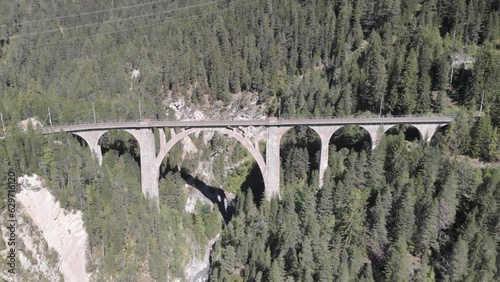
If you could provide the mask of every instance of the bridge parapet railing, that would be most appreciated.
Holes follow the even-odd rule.
[[[365,119],[369,118],[380,119],[403,118],[421,118],[426,117],[430,118],[435,117],[447,117],[452,118],[456,115],[444,114],[413,114],[409,115],[385,115],[381,116],[377,115],[352,115],[348,116],[312,117],[298,117],[290,118],[276,117],[276,119],[282,121],[286,120],[309,119],[313,120],[328,119]],[[189,120],[183,119],[179,120],[175,119],[148,119],[146,118],[141,120],[137,119],[101,119],[94,122],[90,122],[82,120],[78,122],[71,123],[67,124],[59,124],[55,123],[51,125],[47,124],[43,127],[60,127],[80,125],[105,124],[116,123],[129,123],[152,122],[173,122],[177,121],[182,122],[192,121],[195,122],[200,120]],[[210,118],[201,120],[202,121],[244,121],[244,119],[231,117],[221,117],[219,118]],[[269,120],[269,117],[265,118],[255,119],[252,120]]]

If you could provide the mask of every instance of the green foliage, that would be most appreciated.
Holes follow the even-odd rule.
[[[392,250],[389,258],[387,262],[385,273],[385,281],[410,281],[410,277],[409,272],[410,267],[409,254],[407,250],[407,246],[404,238],[400,238],[396,243]]]
[[[212,259],[212,279],[238,276],[244,279],[254,278],[259,273],[263,273],[262,279],[269,281],[337,281],[344,280],[377,281],[433,281],[444,279],[455,281],[485,279],[493,279],[498,273],[495,264],[498,251],[493,244],[499,240],[491,230],[496,230],[499,193],[493,187],[499,183],[499,170],[474,168],[470,163],[450,159],[449,151],[440,151],[440,146],[433,147],[421,144],[414,148],[407,147],[402,135],[386,136],[375,152],[367,156],[364,151],[358,153],[346,149],[330,154],[341,160],[343,169],[339,170],[337,160],[332,160],[326,174],[323,188],[317,192],[311,187],[313,179],[306,180],[305,186],[285,181],[281,200],[274,199],[269,203],[263,203],[257,211],[251,194],[238,196],[235,216],[221,234],[221,243],[216,245]],[[298,140],[300,133],[295,131],[286,140]],[[234,252],[236,261],[229,262]],[[448,264],[443,264],[441,258],[447,260]]]
[[[125,134],[110,132],[101,141],[106,152],[101,170],[77,140],[67,135],[41,136],[30,129],[24,134],[14,129],[19,120],[34,116],[45,123],[49,106],[53,124],[93,122],[92,101],[98,120],[138,119],[140,101],[142,118],[174,118],[171,110],[167,113],[162,103],[171,97],[181,96],[194,107],[231,102],[232,94],[255,92],[268,111],[286,118],[303,118],[379,114],[399,114],[459,111],[445,136],[436,138],[439,147],[420,146],[409,150],[402,135],[386,137],[373,155],[362,152],[370,146],[360,138],[361,130],[347,127],[332,139],[343,144],[355,144],[355,149],[332,146],[323,190],[317,192],[318,137],[303,128],[289,131],[282,146],[282,199],[255,206],[252,193],[238,195],[235,216],[225,227],[212,255],[211,275],[214,280],[321,281],[351,280],[372,281],[439,280],[500,281],[498,260],[499,169],[480,169],[450,159],[451,155],[465,154],[492,162],[499,159],[500,96],[499,91],[499,1],[456,0],[430,1],[389,0],[329,1],[270,0],[253,2],[225,1],[210,6],[206,0],[189,3],[208,5],[170,12],[165,20],[166,11],[184,6],[176,1],[150,5],[143,1],[115,0],[113,8],[144,3],[137,9],[114,9],[106,13],[90,13],[111,8],[107,1],[19,1],[15,4],[0,2],[0,106],[10,135],[0,141],[0,168],[12,167],[19,173],[45,174],[48,185],[65,208],[83,210],[94,270],[99,268],[98,280],[141,280],[139,273],[148,272],[153,280],[181,278],[191,244],[202,244],[220,232],[220,216],[205,206],[197,206],[196,214],[185,215],[186,196],[180,174],[167,172],[160,182],[160,214],[141,196],[137,144]],[[213,138],[215,184],[237,193],[251,168],[245,151],[239,149],[232,155],[217,150],[230,147],[223,138]],[[186,173],[196,172],[198,160],[211,154],[208,149],[184,159],[178,147],[170,153],[167,168],[182,167]],[[475,54],[476,62],[471,66],[450,67],[451,55],[464,51]],[[475,125],[471,119],[483,101],[483,115]],[[227,165],[244,161],[227,176]],[[130,79],[133,68],[142,71],[138,79]],[[89,13],[78,17],[60,18],[75,13]],[[44,19],[43,24],[28,23]]]
[[[138,281],[146,272],[156,280],[165,280],[169,277],[183,277],[185,266],[191,256],[191,246],[197,246],[197,256],[202,256],[207,239],[215,237],[221,230],[221,218],[219,212],[205,207],[200,207],[196,215],[189,215],[185,213],[186,196],[184,192],[185,183],[181,178],[179,173],[168,173],[160,181],[160,197],[161,209],[159,213],[154,204],[145,200],[140,188],[140,170],[135,158],[138,151],[136,142],[132,142],[129,135],[111,131],[100,140],[105,153],[101,169],[91,156],[89,149],[81,146],[77,139],[67,134],[41,135],[30,130],[26,133],[14,131],[1,141],[0,146],[2,163],[15,169],[17,175],[36,173],[44,176],[47,185],[64,208],[83,210],[83,218],[86,230],[89,236],[89,269],[95,271],[99,269],[98,276],[102,279],[109,276],[123,281]],[[51,261],[57,262],[56,253],[51,251]]]
[[[488,113],[487,113],[479,119],[478,125],[474,127],[473,131],[471,134],[471,138],[475,141],[471,149],[472,156],[479,157],[487,161],[494,161],[500,159],[500,144],[497,129],[492,126],[491,119]]]
[[[241,188],[252,168],[252,162],[248,161],[246,161],[231,172],[228,176],[224,178],[224,182],[222,186],[224,187],[224,190],[232,193],[237,194],[237,193]]]
[[[92,13],[99,9],[109,9],[109,3],[38,3],[34,9],[29,1],[21,1],[19,5],[1,4],[0,51],[3,67],[0,71],[1,108],[7,121],[16,121],[31,116],[45,117],[50,106],[54,123],[93,122],[92,101],[95,105],[98,120],[137,119],[140,100],[143,118],[167,118],[160,103],[172,93],[176,96],[182,95],[190,103],[199,106],[219,100],[228,105],[234,92],[257,91],[261,102],[266,102],[269,113],[278,113],[278,98],[281,98],[281,115],[286,117],[343,116],[368,110],[377,115],[382,105],[382,113],[401,114],[444,110],[433,106],[432,91],[444,90],[461,105],[477,110],[481,95],[485,93],[485,107],[491,110],[493,122],[498,123],[498,63],[498,7],[491,1],[429,1],[419,4],[407,1],[382,1],[376,4],[365,1],[349,1],[345,2],[315,1],[306,5],[296,0],[278,0],[211,4],[207,1],[197,1],[195,7],[180,9],[178,3],[162,2],[155,5],[117,0],[114,7],[141,5],[138,9],[118,9],[108,13]],[[472,74],[455,79],[451,88],[447,88],[450,75],[449,56],[457,50],[480,43]],[[56,18],[75,13],[88,13],[65,21],[44,20],[42,24],[19,25],[19,22]],[[141,71],[139,78],[131,79],[131,72],[134,68]],[[169,21],[164,22],[162,16],[171,9]]]

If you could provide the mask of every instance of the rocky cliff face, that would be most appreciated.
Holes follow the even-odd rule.
[[[163,104],[174,113],[176,119],[181,120],[233,119],[235,120],[256,119],[262,119],[266,118],[265,112],[266,106],[257,104],[257,93],[240,93],[233,96],[232,102],[227,107],[221,107],[217,103],[200,108],[190,105],[186,105],[183,96],[179,95],[176,99],[170,98]],[[187,200],[185,211],[193,213],[197,202],[210,205],[217,205],[224,219],[227,220],[230,216],[228,209],[235,195],[221,189],[207,186],[212,184],[217,177],[215,177],[213,168],[214,158],[218,153],[211,152],[209,160],[205,159],[197,160],[197,166],[194,170],[195,175],[191,175],[187,182],[186,188],[189,196]],[[214,243],[219,239],[219,234],[216,237],[209,240],[205,250],[201,250],[202,254],[193,249],[189,263],[185,266],[185,280],[196,282],[208,281],[209,267],[209,257]],[[181,142],[182,146],[182,159],[188,159],[200,151],[209,150],[210,143],[214,136],[214,132],[207,131],[202,134],[201,147],[197,147],[191,138],[200,138],[196,133]],[[242,128],[242,134],[250,138],[258,146],[259,141],[266,139],[265,128],[252,128]],[[225,161],[226,165],[224,173],[226,174],[231,170],[241,165],[242,161],[232,164],[227,161],[227,156],[233,153],[232,151],[227,151]],[[238,141],[230,139],[230,144],[234,144]],[[193,180],[192,177],[196,177],[203,181]]]
[[[217,237],[210,239],[206,247],[204,256],[200,258],[195,256],[191,257],[191,258],[188,264],[185,268],[185,280],[192,282],[201,282],[208,281],[210,262],[209,258],[214,243],[219,239],[219,235],[215,236]]]
[[[190,259],[184,270],[186,280],[192,282],[201,282],[208,281],[209,268],[210,264],[209,258],[213,245],[219,238],[219,234],[214,238],[210,239],[204,249],[198,250],[194,247],[190,250],[191,254]],[[215,202],[220,205],[228,204],[226,203],[218,203],[217,200],[221,198],[216,195],[218,191],[213,192],[207,187],[196,187],[186,184],[185,189],[187,189],[188,198],[185,207],[185,211],[191,213],[195,213],[197,204],[209,205],[213,208]],[[229,198],[232,199],[234,196],[230,194]]]
[[[21,190],[16,196],[17,204],[18,227],[17,232],[17,248],[18,268],[14,276],[4,272],[2,276],[15,281],[40,280],[58,281],[61,277],[65,281],[89,281],[90,274],[86,272],[86,266],[87,234],[83,225],[82,216],[80,211],[71,212],[61,208],[59,203],[43,185],[41,180],[37,175],[29,176],[25,175],[19,178],[19,186]],[[7,234],[4,225],[2,225],[2,234],[5,240]]]
[[[25,175],[19,178],[20,191],[16,196],[18,207],[17,253],[18,263],[16,275],[12,275],[2,268],[0,272],[0,277],[8,281],[28,281],[32,280],[67,281],[92,281],[92,273],[86,272],[87,256],[87,234],[83,224],[81,211],[69,211],[62,208],[59,203],[43,184],[41,178],[36,175],[29,176]],[[185,268],[185,275],[181,281],[207,281],[209,266],[209,256],[213,245],[218,238],[218,234],[215,238],[210,239],[205,247],[200,249],[194,248],[190,251],[190,259]],[[185,188],[189,197],[186,206],[186,212],[194,213],[196,203],[214,206],[213,202],[198,189],[186,184]],[[7,240],[8,232],[4,223],[0,227],[5,243]],[[2,255],[6,255],[5,250]]]

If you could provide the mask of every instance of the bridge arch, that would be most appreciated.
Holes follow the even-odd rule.
[[[266,162],[264,160],[263,156],[258,147],[254,146],[250,140],[241,134],[232,129],[226,128],[189,128],[177,133],[171,137],[171,139],[161,146],[160,152],[156,158],[154,166],[159,173],[160,166],[164,159],[173,147],[175,145],[184,138],[194,133],[199,133],[202,131],[212,131],[220,133],[226,135],[235,139],[249,151],[252,156],[255,160],[259,168],[263,178],[264,184],[264,189],[268,189],[267,180]],[[164,133],[160,131],[163,136],[160,138],[164,140]]]
[[[430,142],[430,144],[434,146],[440,143],[444,143],[451,128],[451,126],[450,124],[446,124],[444,125],[439,127],[431,138],[429,142]]]
[[[79,131],[73,132],[71,133],[79,137],[84,141],[85,141],[91,152],[94,158],[95,158],[99,165],[101,165],[103,156],[102,155],[101,146],[99,145],[99,141],[102,136],[108,131],[106,130],[96,130],[92,131]]]
[[[442,127],[448,125],[446,124],[437,123],[435,124],[412,124],[412,126],[413,126],[419,130],[421,136],[421,140],[425,140],[426,142],[430,142],[435,133],[439,130],[438,129]]]
[[[153,162],[155,155],[155,148],[153,131],[149,129],[115,129],[121,132],[126,132],[131,135],[135,140],[137,142],[140,156],[140,166],[141,172],[140,176],[141,180],[141,188],[144,195],[148,198],[158,198],[157,179],[151,176],[150,170],[147,166]],[[93,155],[101,166],[102,165],[103,157],[101,146],[99,142],[104,135],[111,130],[91,130],[89,131],[73,131],[73,134],[79,136],[86,141]],[[158,206],[158,201],[156,199],[157,204]]]
[[[384,136],[391,133],[403,131],[405,135],[405,140],[410,141],[415,141],[416,139],[430,143],[432,139],[439,130],[441,128],[447,126],[447,124],[441,124],[433,123],[421,124],[403,123],[399,123],[401,124],[386,125],[383,130],[379,132],[379,141]]]
[[[387,130],[396,125],[397,124],[368,124],[370,125],[363,124],[359,125],[359,126],[366,130],[369,134],[371,141],[371,149],[373,150],[377,147],[380,142],[380,140]]]

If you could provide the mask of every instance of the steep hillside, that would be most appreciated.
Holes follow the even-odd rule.
[[[500,5],[498,0],[270,0],[172,1],[168,0],[58,1],[0,1],[0,112],[3,118],[0,145],[0,171],[14,170],[19,175],[35,173],[40,175],[61,209],[74,217],[79,210],[87,236],[88,270],[93,280],[142,281],[173,281],[210,276],[215,280],[300,281],[407,281],[411,280],[490,281],[500,280],[498,169],[494,166],[471,167],[455,161],[457,154],[492,163],[500,159]],[[100,141],[104,154],[102,167],[95,162],[83,141],[68,134],[41,135],[31,128],[18,130],[18,122],[35,117],[43,126],[113,120],[162,119],[242,119],[278,116],[282,118],[307,118],[386,115],[441,115],[454,115],[454,122],[440,130],[430,144],[407,138],[407,127],[398,127],[385,136],[376,150],[372,151],[363,128],[352,126],[339,131],[330,141],[330,159],[323,189],[318,188],[318,137],[302,126],[286,132],[281,144],[281,200],[261,201],[262,177],[246,150],[223,135],[203,131],[178,144],[163,162],[160,173],[160,212],[141,193],[138,143],[127,132],[109,131]],[[31,253],[19,254],[27,268],[21,280],[31,273],[52,280],[72,274],[60,259],[67,255],[65,245],[54,243],[54,238],[77,235],[79,231],[51,233],[37,250],[42,234],[48,220],[61,220],[62,226],[73,226],[61,213],[41,218],[34,211],[21,236],[28,238]],[[40,191],[19,196],[36,208],[32,203],[51,198]],[[240,129],[253,136],[256,146],[266,136],[261,128]],[[208,271],[206,267],[206,251],[219,233],[220,239],[214,244]],[[187,187],[186,183],[211,200],[209,204]],[[6,212],[6,198],[2,198],[0,212]]]
[[[62,278],[66,281],[89,281],[90,273],[86,272],[88,245],[87,236],[80,211],[72,212],[61,208],[60,204],[50,193],[37,175],[29,176],[25,175],[19,178],[21,192],[17,194],[19,223],[18,228],[17,247],[19,258],[18,275],[12,275],[3,271],[2,276],[19,281],[32,281],[35,276],[42,281],[43,277],[51,281],[56,281]],[[1,230],[5,240],[6,231],[4,226]]]

